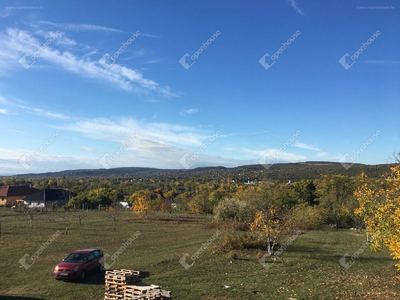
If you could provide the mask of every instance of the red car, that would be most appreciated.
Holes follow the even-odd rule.
[[[84,281],[88,274],[104,270],[103,264],[104,262],[104,257],[103,253],[101,249],[84,249],[80,250],[77,250],[68,255],[65,259],[55,267],[54,271],[54,275],[56,279],[72,280],[77,279]]]

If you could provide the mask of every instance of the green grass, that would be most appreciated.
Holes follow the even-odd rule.
[[[334,230],[330,229],[307,231],[292,242],[283,253],[284,264],[278,259],[267,271],[259,262],[257,257],[258,249],[222,252],[216,251],[216,247],[220,241],[220,236],[205,250],[187,271],[178,261],[186,253],[193,254],[218,230],[208,225],[210,219],[182,215],[179,222],[168,215],[164,215],[153,221],[139,219],[129,211],[123,213],[114,232],[111,220],[106,219],[104,211],[94,211],[82,220],[82,227],[75,218],[70,225],[68,235],[64,234],[64,224],[59,217],[64,216],[61,212],[52,214],[55,220],[51,219],[48,213],[36,215],[31,229],[27,218],[21,213],[13,212],[8,209],[0,209],[2,216],[2,234],[0,238],[0,299],[21,299],[25,297],[32,299],[104,299],[104,276],[99,274],[89,277],[85,283],[56,281],[52,276],[53,267],[72,251],[79,248],[99,247],[112,256],[138,229],[140,234],[113,263],[112,268],[122,268],[142,271],[149,276],[144,281],[161,286],[173,292],[173,299],[287,299],[291,297],[295,299],[397,299],[400,294],[400,286],[396,278],[397,273],[387,251],[375,252],[366,249],[349,269],[345,270],[338,261],[346,253],[352,254],[364,244],[365,235],[346,230]],[[58,230],[62,232],[39,256],[31,267],[27,270],[20,265],[19,260],[25,253],[32,254]],[[187,262],[193,262],[188,256]]]

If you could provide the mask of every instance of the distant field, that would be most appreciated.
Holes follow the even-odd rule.
[[[62,212],[38,214],[33,221],[33,229],[29,228],[29,219],[23,214],[2,208],[0,247],[0,299],[104,299],[104,279],[102,274],[97,274],[87,279],[86,283],[56,281],[52,276],[53,267],[71,251],[80,248],[100,247],[106,253],[113,255],[137,230],[141,234],[114,260],[105,261],[113,268],[120,268],[140,270],[149,276],[144,281],[162,286],[162,288],[173,292],[173,299],[354,299],[400,299],[400,285],[396,278],[397,274],[393,262],[386,251],[376,253],[366,249],[347,271],[337,262],[346,253],[353,254],[365,243],[365,235],[346,230],[336,230],[332,229],[309,231],[301,235],[291,243],[283,253],[284,265],[278,260],[267,270],[258,262],[257,249],[236,251],[227,254],[215,252],[215,247],[222,237],[217,237],[206,250],[201,252],[191,267],[187,271],[178,261],[186,253],[190,254],[186,261],[192,263],[190,257],[216,233],[217,229],[207,226],[211,219],[185,215],[179,216],[159,215],[157,221],[141,220],[129,211],[123,212],[114,232],[112,221],[105,218],[105,211],[94,211],[89,213],[80,226],[77,218],[71,220],[68,235],[64,234],[65,223],[59,218],[66,215]],[[26,253],[32,255],[58,231],[63,233],[54,239],[33,262],[28,256],[26,262],[33,265],[27,270],[18,262]],[[237,254],[237,259],[232,260],[233,254]]]

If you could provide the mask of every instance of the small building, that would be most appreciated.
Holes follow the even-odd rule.
[[[53,205],[57,207],[61,207],[66,204],[70,199],[72,197],[76,196],[76,193],[71,192],[63,189],[45,189],[29,196],[24,199],[24,203],[27,207],[31,208],[38,207],[49,207]]]
[[[0,206],[5,206],[10,207],[16,204],[18,199],[19,200],[23,200],[27,197],[31,195],[40,191],[39,189],[33,188],[30,186],[20,186],[8,185],[1,188],[0,189]]]
[[[120,203],[119,201],[120,206],[125,209],[129,209],[130,208],[130,204],[127,202],[125,202],[121,201]]]

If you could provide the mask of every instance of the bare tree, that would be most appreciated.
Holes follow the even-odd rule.
[[[116,227],[121,214],[121,210],[116,206],[114,207],[109,207],[106,211],[106,217],[107,219],[111,219],[113,222],[113,230],[116,230]]]
[[[34,211],[34,209],[33,208],[25,207],[25,212],[27,215],[29,220],[30,228],[33,228]]]
[[[398,153],[394,152],[393,155],[393,159],[396,164],[399,164],[400,162],[400,152]]]
[[[76,213],[72,215],[77,218],[79,220],[79,224],[80,226],[82,225],[81,222],[83,218],[87,217],[87,213],[84,213],[84,211],[79,211]]]
[[[68,234],[69,226],[72,220],[68,215],[68,209],[65,213],[65,216],[60,218],[63,220],[63,221],[65,225],[65,232],[66,236]]]

